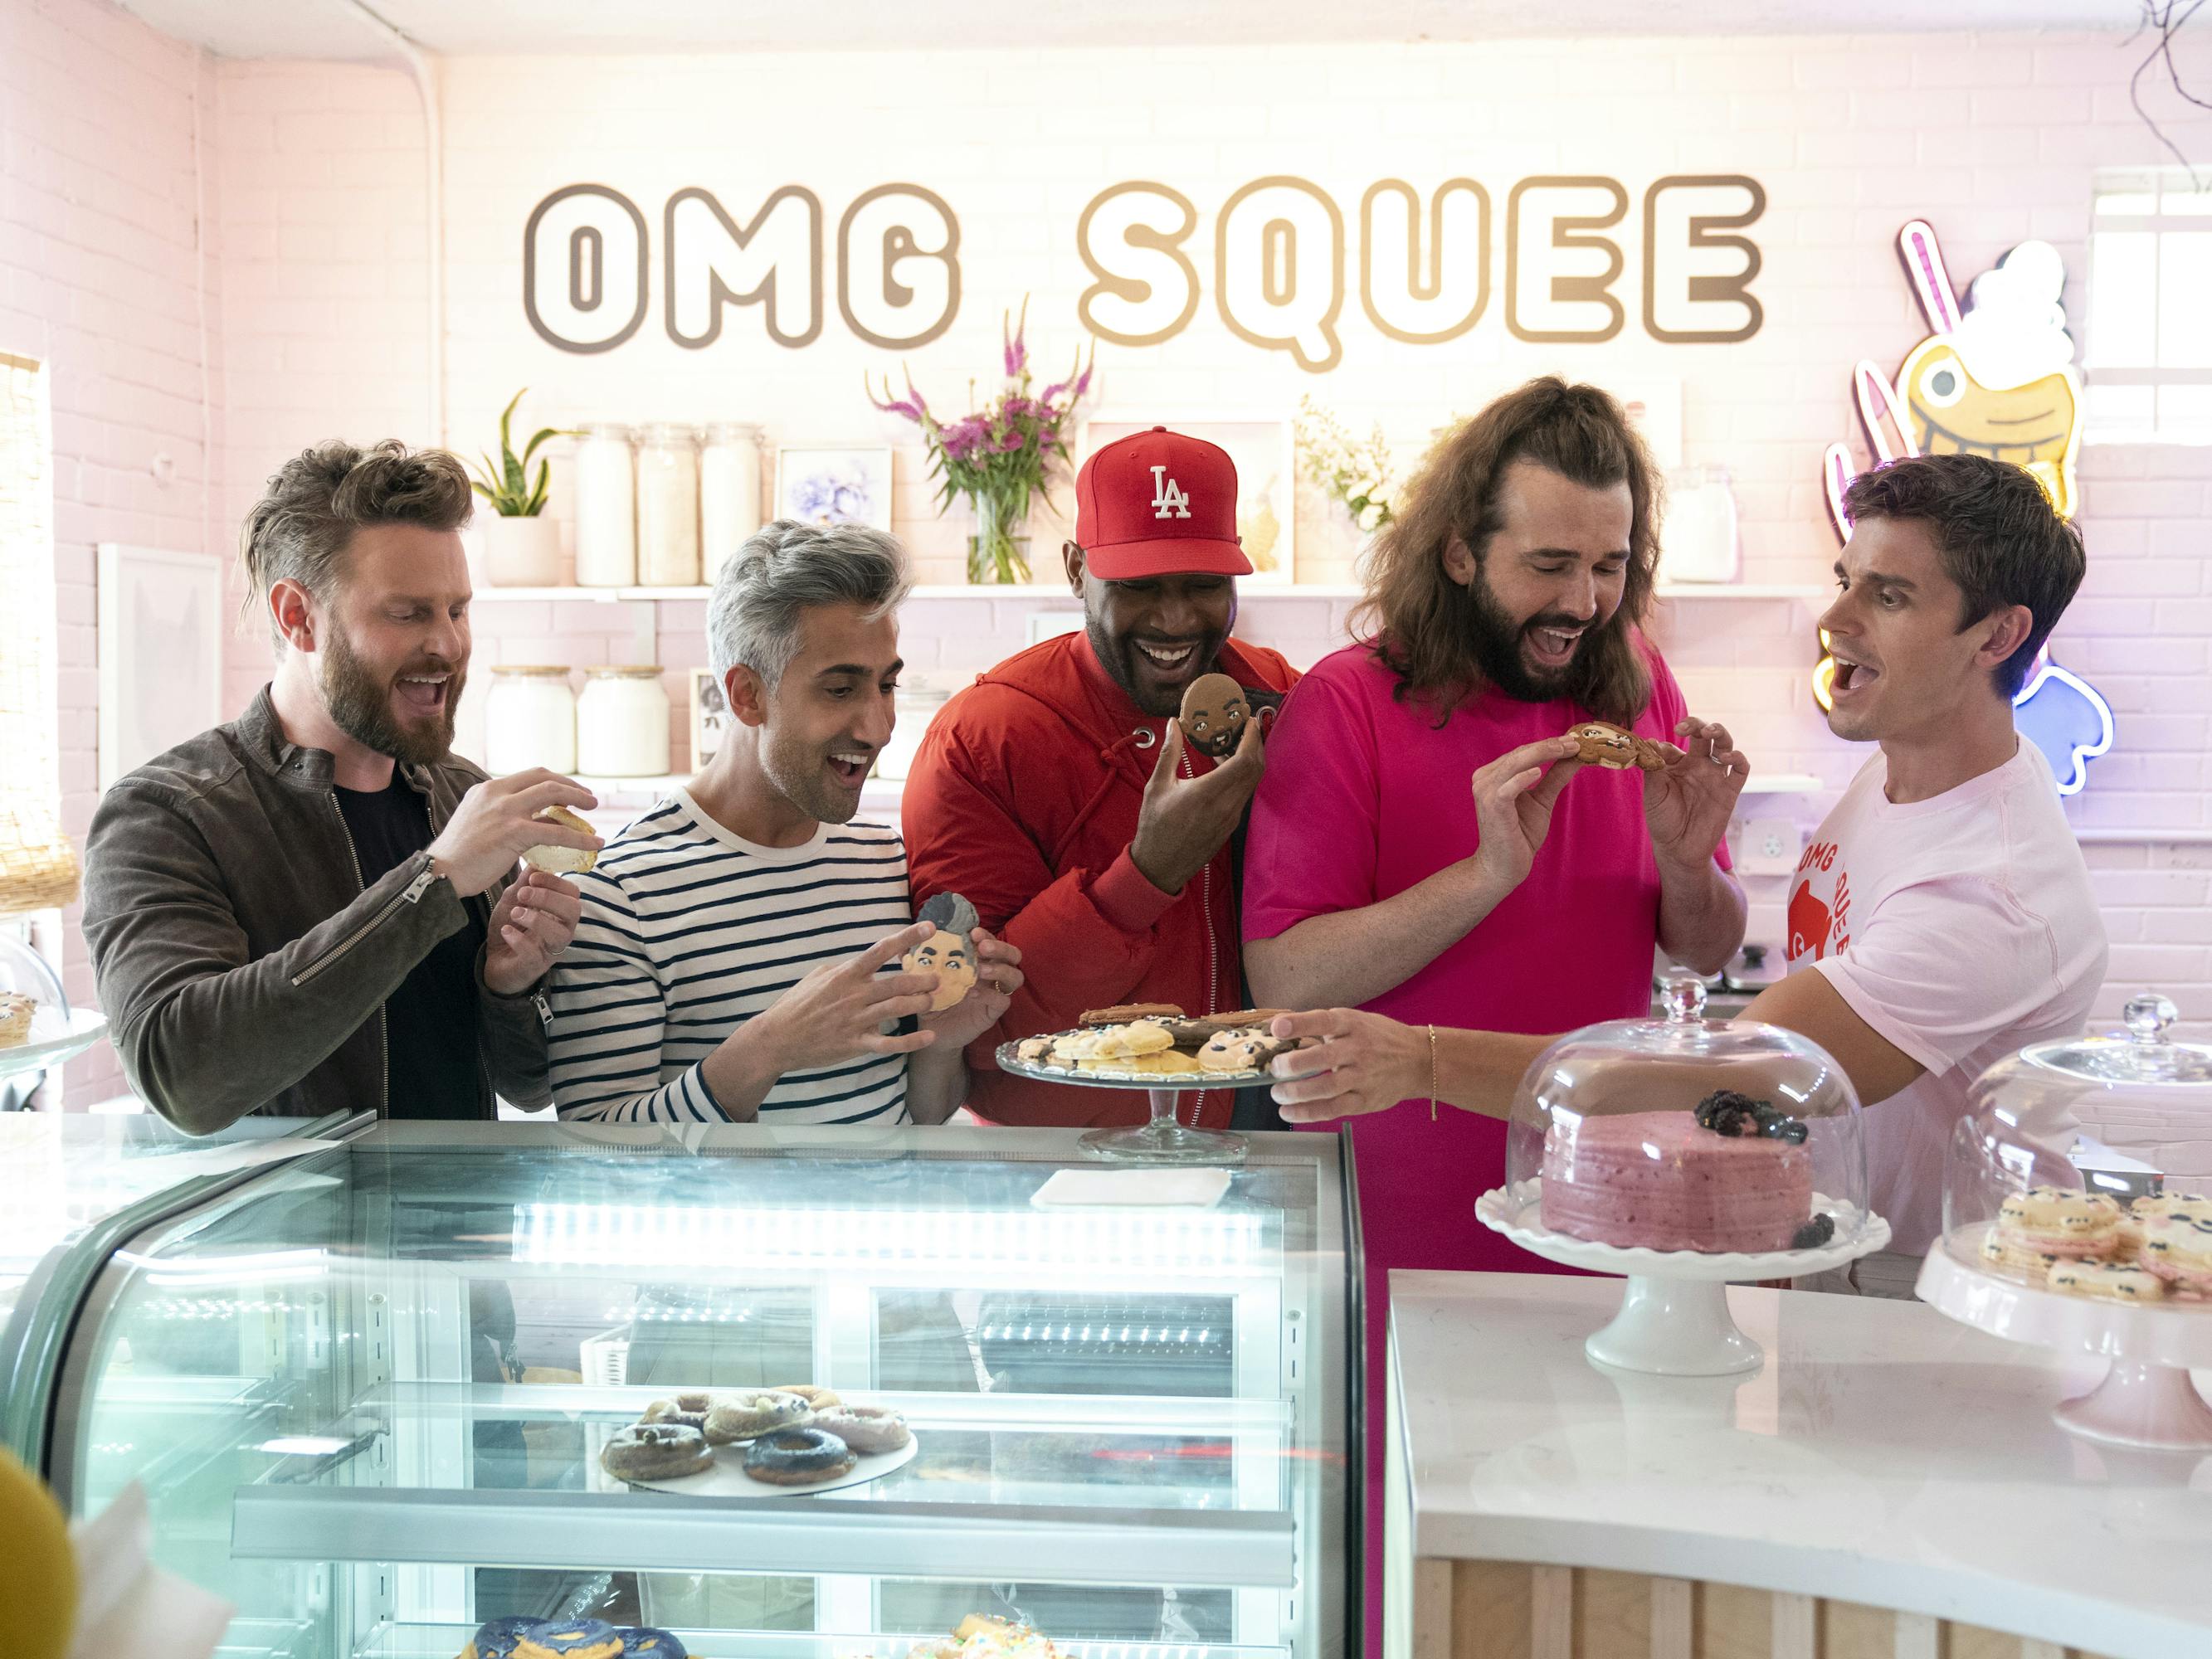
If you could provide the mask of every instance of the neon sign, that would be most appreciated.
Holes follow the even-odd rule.
[[[1899,233],[1899,251],[1931,333],[1907,353],[1893,381],[1869,359],[1853,369],[1854,401],[1875,464],[1921,454],[1978,453],[2020,465],[2034,476],[2062,517],[2072,518],[2079,497],[2075,473],[2082,424],[2081,386],[2060,301],[2065,271],[2057,250],[2039,240],[2017,245],[1971,284],[1966,306],[1960,305],[1931,226],[1915,219]],[[2050,659],[2047,645],[2014,702],[2016,726],[2047,757],[2062,794],[2076,793],[2087,781],[2087,762],[2110,750],[2115,731],[2111,708],[2092,686]],[[1850,532],[1844,494],[1857,470],[1847,446],[1835,442],[1823,453],[1824,492],[1839,537]],[[1830,708],[1834,665],[1825,630],[1812,686],[1820,708]]]

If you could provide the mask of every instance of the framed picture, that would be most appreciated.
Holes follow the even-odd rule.
[[[1076,446],[1078,466],[1099,447],[1157,426],[1214,443],[1227,452],[1237,468],[1238,487],[1237,526],[1243,548],[1255,571],[1246,582],[1288,586],[1294,579],[1296,448],[1291,420],[1261,414],[1188,414],[1129,410],[1100,410],[1089,418]]]
[[[776,464],[776,517],[814,524],[856,523],[888,532],[891,529],[893,452],[890,447],[852,447],[778,448]]]
[[[221,560],[205,555],[101,542],[97,547],[98,755],[100,784],[103,789],[138,766],[221,721],[224,567]]]
[[[703,768],[717,751],[732,720],[721,684],[708,667],[695,667],[690,670],[689,711],[692,768],[696,771]]]

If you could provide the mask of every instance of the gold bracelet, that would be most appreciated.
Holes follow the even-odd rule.
[[[1431,1088],[1429,1103],[1431,1122],[1437,1121],[1437,1039],[1434,1024],[1427,1025],[1431,1063]]]

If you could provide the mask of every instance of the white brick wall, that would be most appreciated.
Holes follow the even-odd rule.
[[[906,179],[940,192],[961,217],[965,303],[955,328],[910,359],[916,379],[941,406],[995,363],[999,310],[1030,294],[1032,345],[1055,364],[1077,343],[1075,218],[1104,185],[1152,178],[1183,191],[1201,210],[1193,250],[1209,247],[1214,210],[1249,179],[1289,172],[1327,188],[1356,227],[1359,194],[1378,177],[1480,179],[1500,216],[1513,182],[1540,171],[1609,173],[1632,193],[1667,171],[1749,171],[1765,184],[1764,331],[1740,346],[1662,346],[1635,325],[1639,218],[1623,225],[1631,326],[1606,347],[1523,345],[1504,333],[1502,280],[1478,329],[1444,348],[1385,340],[1347,299],[1342,366],[1322,378],[1232,337],[1207,295],[1190,328],[1165,348],[1100,350],[1105,401],[1161,414],[1290,408],[1305,390],[1416,450],[1437,424],[1534,372],[1680,379],[1687,459],[1729,465],[1741,503],[1748,580],[1820,582],[1834,550],[1817,484],[1821,446],[1856,435],[1847,374],[1862,355],[1892,367],[1923,330],[1892,245],[1904,218],[1930,216],[1961,283],[2026,236],[2050,238],[2067,258],[2078,338],[2092,171],[2162,156],[2129,106],[2122,37],[2027,35],[1261,49],[455,61],[447,70],[447,404],[455,447],[473,451],[515,387],[529,385],[531,418],[763,419],[774,441],[898,443],[897,520],[927,580],[957,580],[964,520],[935,519],[911,430],[866,406],[860,380],[899,362],[854,339],[830,304],[821,339],[801,352],[774,347],[746,309],[706,351],[679,350],[663,333],[658,295],[636,339],[597,357],[557,353],[528,330],[519,300],[522,221],[549,190],[587,179],[623,189],[654,228],[671,191],[704,185],[742,218],[785,182],[820,193],[834,249],[836,217],[862,188]],[[399,73],[358,66],[224,63],[216,72],[223,458],[215,520],[223,537],[282,456],[328,434],[426,439],[422,126],[413,85]],[[2058,645],[2114,702],[2119,740],[2071,811],[2087,829],[2212,829],[2203,682],[2212,664],[2212,602],[2202,530],[2212,505],[2212,452],[2090,450],[2081,469],[2091,578]],[[1662,636],[1697,707],[1729,720],[1762,766],[1843,782],[1859,757],[1826,735],[1810,703],[1811,611],[1785,601],[1670,605]],[[2142,980],[2154,979],[2212,1033],[2212,847],[2100,844],[2091,848],[2116,947],[2103,1018]],[[631,649],[619,609],[484,606],[479,659],[603,660]],[[981,665],[1018,641],[1023,605],[980,599],[908,614],[908,658],[949,671]],[[1298,562],[1309,580],[1347,580],[1357,537],[1309,490],[1297,515]],[[1341,629],[1344,605],[1314,600],[1252,615],[1251,630],[1310,659]],[[660,617],[665,662],[697,661],[696,606]],[[229,701],[240,702],[265,671],[265,650],[250,640],[234,654]],[[2212,154],[2212,124],[2158,101],[2179,143]],[[1754,935],[1778,931],[1779,886],[1755,884]],[[174,177],[179,134],[138,145],[153,173]],[[1041,571],[1062,532],[1042,513],[1034,526]],[[126,29],[86,0],[53,9]],[[188,58],[140,45],[189,83]],[[133,118],[153,120],[160,98],[134,98]]]
[[[196,50],[169,40],[97,0],[19,0],[0,10],[0,348],[50,365],[55,461],[62,776],[66,830],[82,843],[96,799],[95,544],[110,540],[189,550],[226,547],[228,533],[212,496],[204,417],[221,444],[221,404],[203,410],[204,373],[220,395],[221,261],[216,239],[215,71]],[[64,1092],[75,1101],[97,1100],[123,1086],[112,1053],[104,1048],[67,1068]],[[66,918],[65,987],[72,1000],[92,1000],[91,972],[73,908]],[[202,194],[195,188],[195,114],[207,158]],[[164,456],[174,465],[168,483],[156,481],[154,463]],[[199,327],[204,250],[208,328]]]

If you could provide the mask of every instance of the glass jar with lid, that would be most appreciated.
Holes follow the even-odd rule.
[[[1848,1076],[1823,1048],[1795,1031],[1756,1022],[1705,1020],[1703,982],[1685,972],[1666,984],[1663,1018],[1613,1021],[1586,1027],[1557,1041],[1530,1066],[1512,1103],[1507,1147],[1508,1190],[1540,1202],[1541,1226],[1572,1239],[1634,1250],[1739,1255],[1847,1246],[1867,1236],[1875,1224],[1866,1207],[1866,1159],[1860,1103]]]
[[[700,532],[703,581],[712,586],[724,563],[761,527],[762,461],[759,426],[741,422],[719,422],[704,428],[700,455]]]
[[[579,586],[625,586],[637,582],[635,458],[632,430],[626,425],[599,422],[583,426],[575,459],[575,575]]]
[[[563,665],[503,665],[494,667],[484,715],[484,766],[494,777],[541,768],[565,774],[574,772],[576,762],[576,704],[569,683],[570,668]]]
[[[659,422],[641,429],[636,453],[636,528],[638,582],[646,586],[697,586],[701,580],[697,434],[692,426]]]
[[[595,666],[586,670],[586,686],[577,705],[578,759],[580,773],[590,777],[656,777],[668,775],[671,766],[671,703],[657,665]]]
[[[884,780],[905,780],[928,726],[951,695],[951,688],[922,674],[911,674],[900,682],[895,695],[895,724],[890,738],[877,757],[873,775]]]

